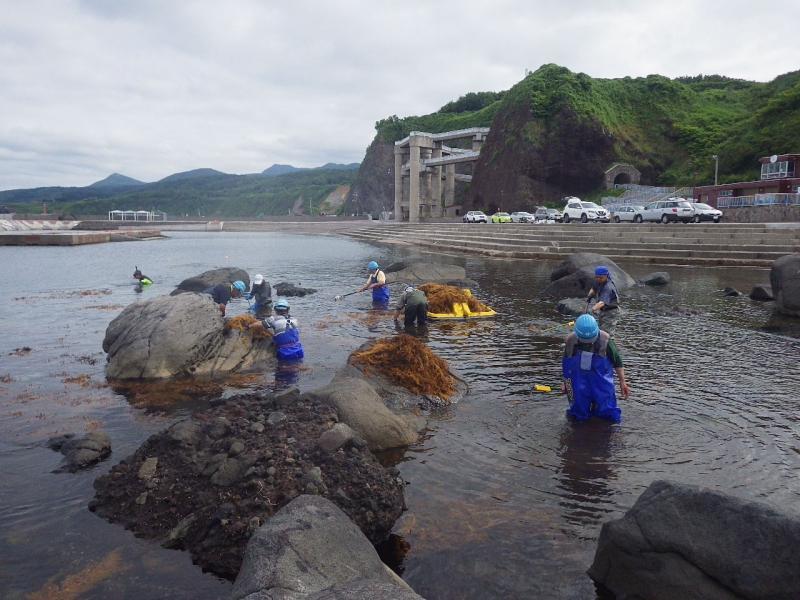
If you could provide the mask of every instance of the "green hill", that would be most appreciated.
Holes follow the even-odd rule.
[[[506,92],[468,94],[428,116],[400,118],[393,116],[376,123],[376,135],[351,190],[361,199],[377,198],[377,205],[364,207],[375,211],[382,205],[393,205],[392,187],[384,181],[393,169],[393,143],[416,129],[433,133],[478,126],[492,127],[474,169],[472,183],[457,188],[457,198],[468,208],[492,209],[503,196],[506,209],[521,210],[572,195],[583,196],[601,188],[605,171],[617,163],[633,164],[642,174],[642,184],[678,186],[713,183],[714,154],[719,155],[720,182],[759,178],[758,157],[800,151],[800,71],[785,74],[766,84],[713,75],[671,79],[656,75],[641,78],[597,79],[551,64],[543,66]]]

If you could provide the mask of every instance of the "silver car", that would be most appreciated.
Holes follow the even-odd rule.
[[[652,202],[634,215],[634,221],[638,223],[645,221],[668,223],[680,221],[685,223],[689,223],[694,219],[695,211],[691,204],[687,201],[681,198],[670,198]]]
[[[636,215],[639,211],[643,210],[644,207],[640,205],[618,205],[611,212],[611,216],[614,222],[619,223],[622,221],[628,221],[633,222]]]
[[[712,221],[715,223],[719,223],[723,215],[722,211],[716,209],[705,203],[691,203],[695,210],[694,222],[699,223],[703,221]]]
[[[511,213],[511,222],[518,223],[531,223],[535,220],[531,213],[523,211],[519,211]]]

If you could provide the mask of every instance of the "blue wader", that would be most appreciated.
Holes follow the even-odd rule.
[[[297,328],[288,323],[285,331],[275,335],[273,339],[277,345],[277,358],[281,359],[302,358],[304,354],[302,346],[299,341],[299,332]]]
[[[389,301],[389,290],[388,286],[384,285],[372,289],[372,298],[374,303],[385,303]],[[371,284],[378,284],[377,273],[371,277]]]
[[[585,420],[593,415],[616,422],[621,421],[621,410],[617,407],[614,383],[614,374],[611,362],[605,355],[605,345],[602,346],[602,355],[600,339],[593,346],[591,352],[582,351],[576,346],[572,356],[562,358],[562,371],[565,381],[570,407],[566,413],[579,420]]]

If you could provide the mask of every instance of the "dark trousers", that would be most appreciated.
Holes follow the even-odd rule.
[[[406,306],[404,314],[404,323],[406,326],[411,325],[416,321],[418,326],[426,323],[428,304],[419,304],[414,306]]]

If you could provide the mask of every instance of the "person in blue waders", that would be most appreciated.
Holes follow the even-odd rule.
[[[367,266],[369,273],[366,283],[356,291],[359,292],[367,290],[371,290],[373,303],[385,304],[389,302],[389,289],[386,283],[386,278],[384,273],[379,268],[378,262],[370,261]]]
[[[592,298],[596,297],[595,303],[592,307],[592,311],[598,314],[598,324],[600,329],[606,332],[613,338],[617,325],[621,316],[622,310],[619,305],[619,299],[616,287],[611,278],[610,271],[606,266],[600,265],[595,268],[594,272],[595,278],[595,282],[588,294],[587,303],[591,302]]]
[[[573,330],[566,338],[562,367],[563,378],[562,392],[567,394],[570,406],[566,413],[577,420],[585,420],[593,415],[616,422],[621,421],[621,411],[617,406],[614,382],[614,373],[618,377],[621,396],[626,399],[629,397],[629,389],[625,379],[624,368],[621,356],[607,332],[601,331],[595,318],[587,313],[576,319]]]
[[[277,358],[283,360],[302,358],[304,354],[299,338],[298,324],[297,320],[289,315],[289,302],[284,298],[280,298],[275,301],[273,308],[275,315],[249,325],[250,329],[262,328],[272,335],[277,347],[276,352]]]

